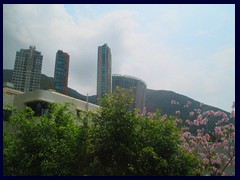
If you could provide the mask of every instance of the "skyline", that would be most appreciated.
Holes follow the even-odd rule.
[[[169,90],[230,112],[232,103],[235,99],[235,5],[183,5],[168,5],[164,4],[154,5],[112,5],[3,5],[3,69],[13,69],[16,51],[27,48],[31,45],[35,45],[37,51],[41,52],[43,56],[42,73],[54,78],[54,70],[55,56],[58,49],[68,52],[71,57],[69,72],[69,86],[82,94],[96,95],[97,86],[97,48],[106,42],[112,50],[112,74],[124,74],[137,77],[146,82],[148,89],[163,90]]]

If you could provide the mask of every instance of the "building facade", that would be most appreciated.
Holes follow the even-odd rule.
[[[143,109],[145,105],[145,94],[147,86],[145,82],[140,79],[137,78],[132,76],[122,75],[118,75],[116,74],[112,76],[112,89],[114,93],[117,87],[119,87],[123,88],[128,89],[132,88],[133,89],[134,97],[134,103],[133,108],[137,108],[138,109],[143,110]]]
[[[41,73],[43,56],[42,57],[41,52],[36,51],[36,50],[35,46],[30,46],[29,49],[22,49],[16,53],[16,55],[14,69],[12,77],[12,82],[14,85],[15,89],[23,92],[27,92],[35,90],[40,88]]]
[[[99,46],[98,49],[98,57],[97,76],[97,98],[99,99],[103,97],[106,93],[111,93],[112,91],[112,61],[111,50],[106,43],[102,46]]]
[[[34,112],[35,117],[36,116],[40,116],[48,113],[48,109],[50,104],[53,103],[58,103],[62,104],[66,103],[70,103],[74,106],[72,106],[72,110],[75,110],[77,115],[82,111],[96,111],[100,107],[96,105],[88,102],[89,101],[83,101],[63,94],[50,90],[41,90],[41,89],[25,93],[14,89],[12,89],[12,87],[4,85],[3,90],[3,117],[4,123],[5,125],[12,113],[12,109],[9,109],[8,106],[14,106],[18,109],[24,110],[26,106],[31,107]]]
[[[70,57],[68,53],[63,52],[62,50],[58,50],[56,54],[55,66],[54,77],[54,89],[58,92],[67,95],[68,93],[68,83],[69,65],[69,61]]]

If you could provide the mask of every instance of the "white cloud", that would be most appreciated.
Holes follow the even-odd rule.
[[[37,50],[41,51],[44,57],[43,63],[42,72],[48,75],[53,76],[55,57],[57,50],[60,49],[70,54],[70,63],[69,86],[77,90],[82,93],[87,91],[91,94],[96,94],[96,81],[97,47],[106,43],[108,43],[112,50],[115,71],[116,70],[120,69],[121,64],[127,60],[126,55],[129,51],[128,42],[127,40],[129,35],[133,34],[134,22],[132,17],[134,14],[129,11],[118,11],[107,14],[95,19],[92,19],[84,17],[79,17],[78,21],[74,21],[72,16],[69,15],[65,10],[63,5],[9,5],[4,7],[4,34],[19,42],[23,46],[16,49],[12,49],[11,59],[14,59],[15,52],[21,48],[28,48],[29,45],[36,45]],[[13,63],[10,64],[4,57],[4,67],[13,68]]]
[[[226,91],[231,93],[224,93],[227,94],[232,94],[234,87],[234,50],[231,46],[227,49],[223,44],[221,48],[216,48],[215,52],[205,53],[203,45],[199,48],[197,39],[189,39],[184,30],[188,33],[192,30],[188,27],[184,27],[186,15],[183,10],[178,10],[175,5],[174,8],[166,9],[159,14],[156,7],[153,15],[149,19],[150,10],[142,13],[142,6],[137,9],[129,8],[116,10],[98,14],[92,9],[89,17],[79,11],[69,13],[63,5],[4,5],[3,11],[4,57],[4,68],[13,68],[16,51],[22,48],[28,48],[29,45],[36,45],[37,50],[41,51],[44,57],[43,62],[42,72],[49,76],[53,76],[56,51],[60,49],[70,54],[70,63],[69,86],[81,93],[91,95],[96,94],[97,60],[97,47],[107,42],[112,52],[113,73],[127,74],[140,78],[146,82],[149,88],[171,90],[210,104],[217,106],[224,103],[217,98]],[[182,43],[172,46],[175,42],[171,38],[173,34],[177,37],[185,37],[193,44]],[[208,34],[206,26],[198,30],[194,29],[194,33],[204,37]],[[181,43],[181,38],[175,40]],[[205,39],[204,43],[207,45],[208,41]]]

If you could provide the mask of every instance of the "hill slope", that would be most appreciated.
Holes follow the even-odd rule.
[[[217,111],[221,111],[225,112],[229,117],[230,113],[215,107],[204,104],[200,107],[200,102],[183,95],[175,93],[175,92],[163,90],[153,90],[147,89],[146,93],[146,97],[145,106],[147,107],[147,111],[150,112],[154,112],[158,109],[162,111],[162,114],[172,115],[176,116],[180,118],[185,122],[188,119],[192,121],[196,119],[198,115],[197,114],[195,110],[200,110],[202,113],[210,110]],[[215,126],[217,121],[223,117],[211,117],[211,119],[208,124],[208,130],[213,130]],[[180,103],[179,104],[171,104],[172,99]],[[230,119],[228,123],[231,123],[235,124],[234,119]],[[190,111],[195,112],[195,115],[191,116],[190,115]],[[191,105],[187,106],[186,107],[187,102],[191,102]],[[180,111],[180,114],[176,115],[176,111]]]
[[[162,110],[163,115],[164,114],[171,115],[175,115],[177,110],[181,111],[181,113],[179,117],[186,120],[186,119],[190,119],[190,120],[197,117],[190,117],[189,114],[190,111],[194,111],[194,109],[199,109],[200,107],[200,102],[196,101],[195,100],[180,94],[171,91],[161,90],[155,90],[147,89],[146,92],[146,100],[145,104],[148,112],[154,112],[158,109]],[[41,89],[53,89],[54,78],[53,77],[49,77],[43,74],[41,74],[41,81],[40,85]],[[87,100],[87,97],[79,93],[75,90],[71,88],[68,88],[68,95],[75,98],[82,100]],[[3,70],[3,82],[11,82],[11,79],[13,70]],[[206,105],[201,106],[201,111],[204,112],[210,110],[219,111],[219,110],[223,111],[223,110],[220,109],[212,106]],[[88,97],[89,102],[92,103],[97,104],[97,99],[96,95],[93,95]],[[178,103],[179,101],[179,105],[175,105],[171,104],[171,100],[175,99]],[[189,100],[192,104],[188,108],[184,108],[184,106]],[[230,114],[228,112],[224,111],[224,112],[228,114]]]
[[[153,112],[157,110],[155,109],[160,109],[164,112],[170,114],[176,114],[174,113],[178,110],[180,110],[184,115],[187,110],[189,112],[190,109],[194,110],[195,109],[201,109],[202,112],[209,110],[219,111],[218,110],[224,111],[220,109],[212,106],[210,106],[205,104],[200,108],[200,102],[188,97],[171,91],[161,90],[155,90],[147,89],[146,94],[146,99],[145,104],[148,109],[148,111]],[[175,100],[180,103],[178,104],[180,105],[175,105],[171,104],[171,100]],[[188,108],[183,106],[186,105],[189,100],[192,103]],[[223,112],[227,113],[226,111]]]

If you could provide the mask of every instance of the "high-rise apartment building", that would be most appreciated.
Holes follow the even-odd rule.
[[[29,49],[20,49],[22,50],[16,52],[16,55],[14,69],[12,77],[12,83],[14,84],[14,88],[23,92],[27,92],[32,91],[36,89],[40,89],[40,82],[42,65],[43,55],[42,57],[41,52],[36,51],[36,50],[35,46],[30,46]]]
[[[68,94],[68,80],[69,66],[69,62],[70,56],[66,53],[61,50],[58,50],[56,54],[55,68],[54,75],[54,88],[56,91],[66,95]]]
[[[116,74],[112,76],[112,89],[114,93],[117,87],[119,87],[127,89],[132,89],[133,91],[134,101],[133,108],[136,108],[142,110],[145,106],[145,94],[147,86],[145,82],[140,79],[137,78],[132,76],[122,75],[118,75]]]
[[[102,98],[106,93],[111,93],[112,89],[112,73],[111,68],[112,64],[111,62],[112,58],[111,54],[111,50],[106,43],[102,46],[99,46],[98,49],[98,58],[97,77],[97,96],[98,98]]]

